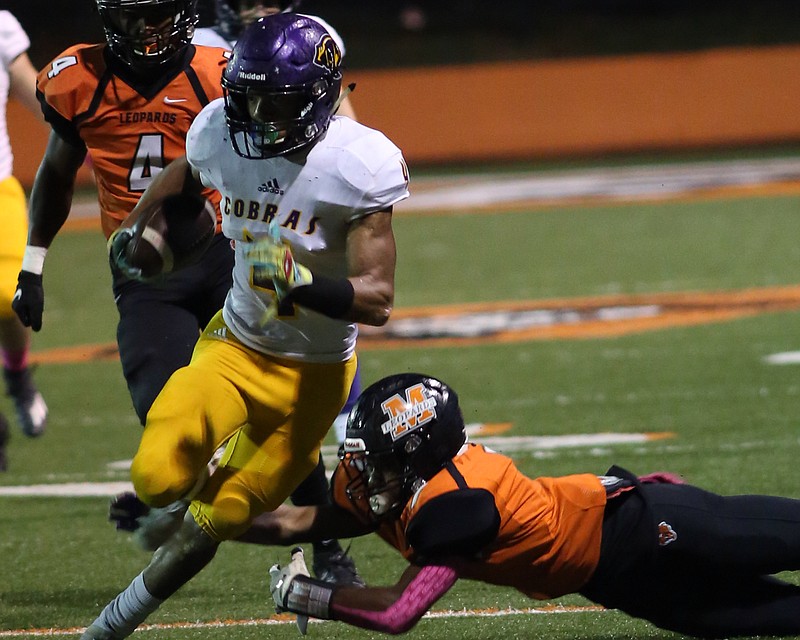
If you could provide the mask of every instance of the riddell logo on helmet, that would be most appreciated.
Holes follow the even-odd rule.
[[[435,399],[426,397],[424,391],[424,385],[418,384],[406,389],[404,399],[400,394],[396,394],[382,403],[381,407],[390,418],[380,426],[382,433],[391,435],[392,439],[396,440],[408,432],[418,428],[436,418],[435,405]]]
[[[266,81],[266,75],[267,74],[263,73],[241,72],[238,79],[245,80]]]

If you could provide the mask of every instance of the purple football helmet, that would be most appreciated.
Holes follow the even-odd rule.
[[[248,13],[252,13],[255,7],[273,8],[283,12],[295,11],[301,0],[290,1],[268,0],[215,0],[216,28],[228,41],[235,41],[249,22],[245,25],[245,17]]]
[[[340,49],[328,32],[313,19],[293,13],[279,13],[260,19],[247,27],[234,47],[222,77],[226,119],[233,147],[237,154],[245,158],[262,159],[291,153],[309,145],[325,132],[335,109],[342,82]]]
[[[122,61],[137,71],[150,71],[173,59],[191,43],[197,21],[197,0],[96,0],[109,49]]]

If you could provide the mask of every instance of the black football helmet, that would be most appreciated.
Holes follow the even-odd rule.
[[[467,439],[465,427],[456,392],[440,380],[426,375],[410,373],[389,376],[368,387],[360,396],[348,417],[345,442],[340,450],[342,466],[348,478],[346,494],[362,513],[367,503],[371,516],[376,520],[401,510],[412,494],[439,471],[456,455]]]
[[[197,0],[96,0],[109,48],[118,58],[138,72],[156,69],[182,52],[191,42],[198,19],[197,8]]]
[[[341,53],[335,41],[325,29],[313,19],[292,13],[278,13],[260,19],[247,27],[233,48],[229,61],[222,75],[222,84],[225,101],[225,114],[232,145],[237,154],[245,158],[260,159],[283,155],[300,149],[310,144],[324,133],[336,108],[342,82]]]
[[[273,8],[283,12],[294,11],[300,3],[300,0],[292,2],[273,0],[215,0],[216,28],[223,36],[230,41],[237,40],[244,28],[251,22],[250,16],[260,17],[256,8],[260,7],[264,9]]]

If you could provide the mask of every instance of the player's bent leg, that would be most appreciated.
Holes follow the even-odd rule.
[[[319,364],[299,363],[255,355],[253,364],[263,375],[249,377],[242,367],[237,368],[242,374],[237,386],[250,400],[248,422],[231,437],[217,469],[191,504],[190,511],[204,531],[217,540],[235,539],[245,532],[256,516],[279,507],[316,466],[322,441],[347,394],[355,367],[355,360],[343,363]]]
[[[313,461],[319,454],[319,441],[308,455],[297,449],[286,450],[287,439],[283,430],[278,430],[261,445],[259,439],[252,436],[252,426],[248,424],[230,439],[219,465],[190,505],[189,510],[199,525],[209,536],[218,541],[236,539],[250,528],[254,518],[266,511],[273,511],[287,499],[294,486],[313,469]]]
[[[162,507],[186,497],[199,487],[207,474],[207,464],[216,450],[248,418],[245,402],[230,382],[210,368],[207,361],[201,359],[175,372],[168,382],[150,410],[140,444],[131,466],[131,476],[137,494],[142,501],[151,506]]]
[[[23,325],[10,306],[16,289],[16,282],[27,238],[27,219],[23,189],[13,177],[0,181],[0,209],[3,213],[3,233],[0,237],[0,351],[2,355],[4,381],[7,394],[12,398],[19,426],[27,437],[36,437],[45,432],[48,416],[48,408],[42,395],[35,385],[28,363],[31,330]]]
[[[127,637],[170,596],[193,577],[212,560],[218,547],[218,543],[209,538],[197,525],[191,517],[187,515],[177,533],[156,551],[146,569],[134,579],[129,586],[104,608],[102,612],[81,636],[81,640],[117,640]]]

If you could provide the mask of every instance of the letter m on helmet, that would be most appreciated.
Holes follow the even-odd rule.
[[[424,385],[420,383],[405,389],[403,398],[400,394],[395,394],[381,403],[381,407],[389,419],[380,425],[382,433],[390,435],[393,441],[410,431],[418,428],[436,418],[436,404],[435,399],[426,396]]]

